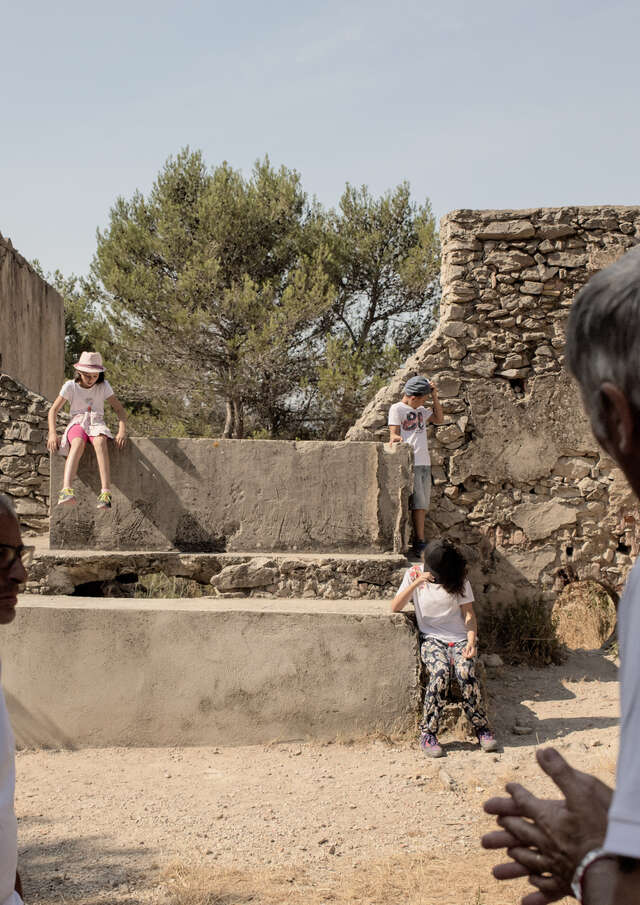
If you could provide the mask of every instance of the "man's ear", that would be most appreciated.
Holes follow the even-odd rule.
[[[598,404],[601,425],[606,435],[597,438],[606,450],[610,452],[617,461],[623,460],[630,456],[633,450],[634,430],[634,417],[626,396],[618,386],[609,382],[605,382],[600,386]]]

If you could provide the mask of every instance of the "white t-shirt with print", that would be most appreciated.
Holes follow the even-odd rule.
[[[388,426],[399,426],[402,440],[412,446],[414,450],[414,466],[430,466],[430,458],[427,441],[427,425],[433,413],[433,409],[420,406],[415,409],[401,401],[392,405],[389,410]]]
[[[449,643],[454,643],[467,640],[467,631],[461,609],[461,605],[474,602],[474,596],[468,579],[461,595],[450,594],[442,585],[432,582],[425,582],[414,590],[410,599],[414,605],[418,626],[421,633]],[[405,590],[419,575],[423,570],[417,565],[407,570],[398,592]]]
[[[104,401],[114,395],[113,389],[106,379],[101,383],[97,383],[90,388],[84,388],[73,380],[66,381],[58,394],[70,402],[70,416],[90,412],[104,417]]]
[[[620,734],[616,787],[608,816],[608,824],[604,847],[607,852],[640,859],[640,761],[638,754],[640,743],[640,559],[630,572],[618,609],[620,658],[620,699],[621,703]]]

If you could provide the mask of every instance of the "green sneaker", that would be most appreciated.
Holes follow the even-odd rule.
[[[97,509],[110,509],[112,505],[112,496],[111,492],[105,490],[100,493],[98,497],[97,504]]]
[[[74,490],[71,488],[64,488],[59,492],[58,499],[58,505],[72,504],[76,504],[77,500],[76,499]]]

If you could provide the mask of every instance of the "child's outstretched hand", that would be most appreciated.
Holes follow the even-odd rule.
[[[52,433],[50,432],[48,436],[47,445],[48,450],[53,453],[57,451],[59,447],[60,443],[59,438],[56,433]]]

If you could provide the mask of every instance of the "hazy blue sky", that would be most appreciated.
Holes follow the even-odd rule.
[[[146,193],[166,158],[186,145],[201,149],[210,166],[225,160],[246,171],[267,152],[273,162],[299,170],[306,190],[326,205],[335,205],[346,182],[368,185],[376,194],[409,179],[416,201],[429,197],[437,216],[457,207],[520,207],[563,204],[638,203],[638,150],[640,146],[640,4],[635,0],[488,0],[484,2],[415,0],[327,0],[319,5],[290,0],[183,1],[119,0],[104,3],[33,0],[24,5],[4,3],[1,18],[0,229],[27,258],[39,258],[45,268],[85,273],[95,249],[95,229],[107,225],[109,209],[118,195],[130,196],[137,187]]]

